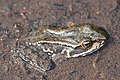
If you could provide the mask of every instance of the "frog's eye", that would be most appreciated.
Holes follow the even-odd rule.
[[[87,49],[91,47],[92,45],[92,41],[89,39],[84,39],[81,43],[82,48]]]

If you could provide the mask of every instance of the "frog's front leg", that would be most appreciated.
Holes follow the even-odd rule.
[[[71,58],[72,57],[70,53],[74,50],[74,48],[68,47],[69,48],[64,48],[61,53],[62,54],[66,55],[65,56],[65,58]]]
[[[56,63],[63,63],[61,62],[68,60],[66,59],[71,58],[70,53],[73,49],[69,49],[71,48],[67,49],[63,49],[62,52],[55,54],[53,54],[51,58],[52,58],[52,60]]]

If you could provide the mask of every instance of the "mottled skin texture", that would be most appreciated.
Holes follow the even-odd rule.
[[[48,70],[50,69],[52,64],[51,65],[51,60],[47,54],[35,46],[31,45],[27,46],[28,45],[20,45],[16,48],[15,48],[12,50],[14,54],[13,55],[14,59],[20,64],[21,64],[25,67],[29,68],[33,68],[38,71],[43,73]]]
[[[92,53],[97,50],[104,45],[105,41],[108,40],[109,36],[107,32],[102,28],[94,25],[93,24],[85,23],[86,24],[76,25],[68,26],[64,27],[52,26],[44,26],[40,27],[40,29],[35,32],[34,32],[32,37],[30,37],[30,39],[33,45],[39,46],[43,48],[41,49],[44,49],[44,44],[49,44],[57,46],[60,45],[64,46],[67,52],[68,53],[64,53],[67,54],[67,58],[73,57],[84,56]],[[49,46],[48,47],[49,49]]]

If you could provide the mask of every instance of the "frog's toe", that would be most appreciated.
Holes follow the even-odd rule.
[[[55,54],[52,58],[52,59],[55,63],[56,64],[61,64],[65,61],[67,61],[67,57],[66,59],[65,55],[59,54]]]

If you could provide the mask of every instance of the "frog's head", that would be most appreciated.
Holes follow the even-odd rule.
[[[107,31],[101,27],[96,26],[92,24],[83,24],[82,27],[83,25],[82,29],[82,33],[83,32],[81,36],[83,37],[81,43],[80,41],[81,46],[84,51],[78,54],[73,55],[72,57],[83,56],[90,54],[96,51],[103,46],[108,39],[109,39],[109,35]]]

